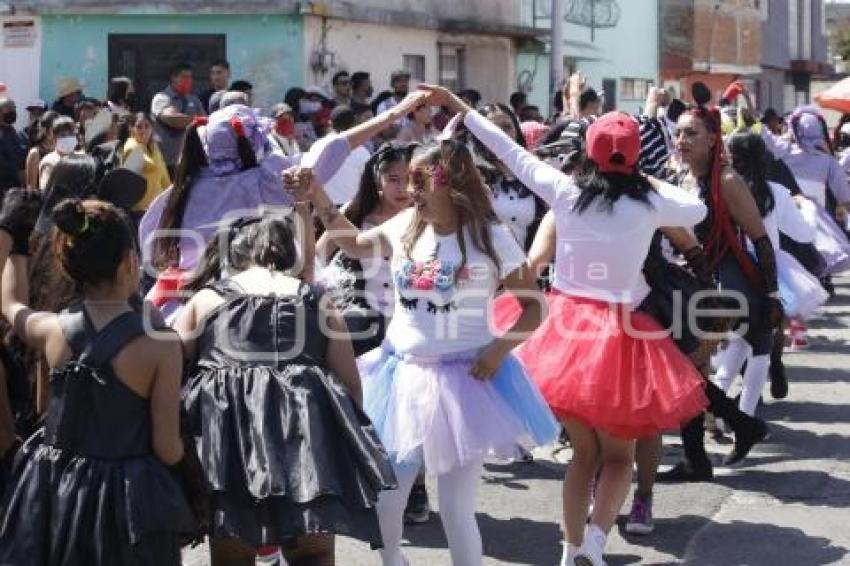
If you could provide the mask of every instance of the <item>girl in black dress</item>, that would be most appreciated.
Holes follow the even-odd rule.
[[[57,565],[180,565],[180,537],[196,531],[194,518],[179,484],[169,469],[183,460],[183,447],[179,434],[179,383],[182,369],[179,340],[173,333],[146,335],[143,317],[127,305],[138,287],[139,269],[133,234],[126,218],[112,205],[99,201],[65,200],[52,213],[56,226],[51,238],[62,270],[82,291],[82,301],[59,314],[32,311],[28,306],[27,243],[38,209],[29,193],[13,191],[7,196],[0,218],[0,263],[5,264],[2,288],[2,312],[30,347],[44,351],[51,373],[46,427],[34,434],[20,450],[0,518],[0,564]]]
[[[377,548],[382,543],[375,506],[380,491],[396,485],[391,465],[370,421],[361,410],[360,381],[345,323],[317,289],[288,274],[300,263],[291,219],[266,217],[239,219],[227,232],[218,234],[209,245],[196,275],[184,288],[195,292],[175,326],[184,338],[188,353],[196,358],[182,395],[189,433],[194,439],[209,494],[212,562],[253,565],[257,546],[280,545],[289,564],[334,564],[333,533],[363,538]]]

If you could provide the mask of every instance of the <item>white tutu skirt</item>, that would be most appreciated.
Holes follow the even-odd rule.
[[[786,315],[794,317],[808,318],[821,306],[828,300],[829,296],[817,279],[813,276],[790,254],[781,249],[776,251],[778,278],[780,295]]]
[[[519,362],[512,354],[508,355],[492,380],[483,382],[471,377],[470,369],[478,351],[454,354],[438,358],[412,357],[395,353],[386,344],[360,357],[358,361],[364,386],[364,407],[388,453],[397,464],[423,464],[430,473],[441,474],[489,456],[504,458],[516,457],[519,446],[544,445],[557,439],[560,428],[544,399]]]

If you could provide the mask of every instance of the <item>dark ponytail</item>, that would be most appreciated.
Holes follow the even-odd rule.
[[[732,166],[747,183],[759,209],[760,214],[763,218],[775,208],[775,199],[772,191],[767,181],[766,166],[766,154],[767,150],[763,140],[759,135],[747,132],[734,134],[729,140],[728,145],[732,160]]]
[[[191,187],[201,169],[207,165],[207,158],[198,131],[199,124],[193,123],[187,130],[181,155],[178,164],[175,179],[158,228],[162,230],[177,230],[182,226],[183,218]],[[156,240],[153,256],[153,264],[162,270],[178,259],[177,247],[180,239],[174,235]]]

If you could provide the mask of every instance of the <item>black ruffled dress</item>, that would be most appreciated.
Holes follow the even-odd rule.
[[[133,311],[119,316],[97,333],[81,306],[61,313],[60,322],[73,353],[72,360],[51,372],[47,425],[27,440],[16,460],[0,526],[0,564],[20,566],[180,565],[180,537],[196,534],[197,524],[177,479],[153,453],[150,401],[138,396],[115,376],[110,362],[125,345],[145,332],[141,315]]]
[[[251,546],[278,544],[288,546],[301,534],[336,533],[356,537],[378,547],[382,544],[375,506],[380,491],[396,487],[391,465],[369,419],[327,367],[325,355],[328,341],[319,313],[320,294],[305,284],[296,296],[266,296],[246,294],[230,279],[211,287],[226,300],[207,317],[198,340],[198,358],[183,393],[188,432],[193,438],[210,496],[210,528],[212,537],[236,538]]]

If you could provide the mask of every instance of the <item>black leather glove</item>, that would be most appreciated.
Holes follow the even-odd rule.
[[[766,308],[765,316],[771,329],[777,328],[781,322],[784,315],[783,307],[778,292],[778,279],[776,259],[774,249],[770,240],[766,235],[754,241],[754,246],[759,267],[762,274],[767,295]]]
[[[12,254],[28,255],[29,249],[29,239],[41,210],[42,202],[41,190],[13,188],[8,190],[3,201],[2,208],[0,208],[0,230],[6,231],[11,237],[13,242],[11,250]]]
[[[710,267],[708,259],[701,246],[696,246],[684,252],[683,256],[686,261],[689,268],[700,284],[704,288],[717,288],[717,283],[713,272]]]

